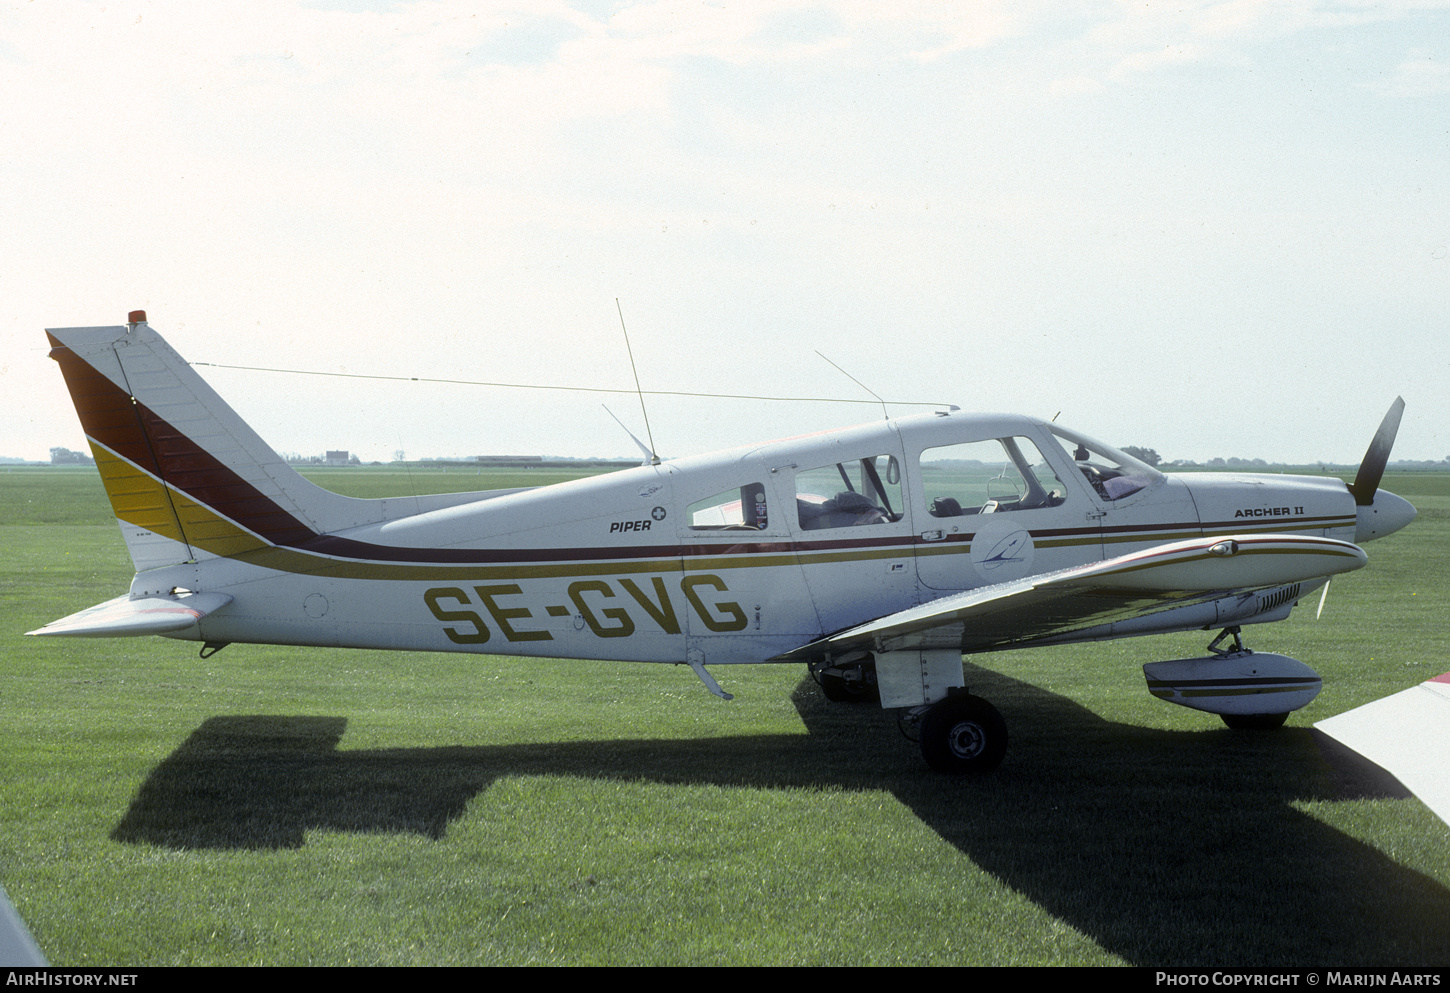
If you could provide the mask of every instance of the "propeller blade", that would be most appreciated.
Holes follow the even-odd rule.
[[[1316,613],[1316,620],[1320,619],[1326,602],[1330,583],[1326,579]]]
[[[1354,483],[1348,485],[1348,489],[1354,495],[1357,506],[1372,505],[1391,452],[1404,408],[1404,400],[1398,396],[1390,407],[1374,437],[1362,461]]]

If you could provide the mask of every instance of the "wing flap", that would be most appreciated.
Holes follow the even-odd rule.
[[[871,647],[878,651],[958,647],[968,653],[1060,635],[1092,626],[1323,577],[1360,568],[1367,561],[1364,551],[1352,543],[1324,537],[1271,534],[1199,538],[1169,543],[1100,562],[956,594],[855,626],[776,657],[777,661],[805,661],[855,648]]]
[[[232,596],[218,593],[191,593],[133,598],[128,595],[121,596],[52,622],[26,634],[36,636],[88,637],[116,637],[164,634],[179,631],[194,625],[204,617],[231,602]]]

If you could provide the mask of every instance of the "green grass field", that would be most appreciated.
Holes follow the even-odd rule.
[[[1370,547],[1370,567],[1335,580],[1322,621],[1307,602],[1287,622],[1247,629],[1249,645],[1302,657],[1325,676],[1325,691],[1278,733],[1231,733],[1214,718],[1156,702],[1145,690],[1140,663],[1201,653],[1209,632],[987,656],[969,669],[971,687],[1001,708],[1014,735],[1004,766],[979,781],[935,776],[880,708],[826,703],[796,665],[717,668],[734,702],[712,698],[686,668],[235,645],[204,661],[194,645],[157,638],[78,641],[21,638],[22,632],[125,591],[132,571],[94,471],[0,470],[3,659],[0,878],[53,964],[937,964],[1331,965],[1450,964],[1450,829],[1394,783],[1313,731],[1311,723],[1450,669],[1450,475],[1392,473],[1383,484],[1420,507],[1415,525]],[[342,470],[313,477],[357,496],[417,483],[383,470]],[[427,478],[427,489],[470,489],[521,482],[454,472]]]

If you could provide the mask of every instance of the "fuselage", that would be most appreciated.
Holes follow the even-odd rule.
[[[1111,447],[1033,418],[951,412],[896,419],[663,463],[536,489],[477,497],[449,506],[335,531],[290,548],[266,547],[227,556],[199,552],[195,562],[139,572],[133,592],[188,589],[228,593],[234,602],[182,636],[214,642],[260,642],[714,664],[760,662],[832,632],[954,593],[1089,563],[1180,539],[1210,535],[1299,534],[1356,540],[1359,514],[1346,485],[1334,478],[1278,475],[1163,474]]]

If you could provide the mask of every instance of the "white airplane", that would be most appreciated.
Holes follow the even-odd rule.
[[[874,698],[903,712],[932,768],[960,772],[993,769],[1005,753],[1008,732],[997,710],[965,689],[962,654],[1220,627],[1206,657],[1144,665],[1152,694],[1223,717],[1231,726],[1275,726],[1317,694],[1321,679],[1301,661],[1242,648],[1241,625],[1284,619],[1302,597],[1367,560],[1358,544],[1405,527],[1416,514],[1409,502],[1378,488],[1404,403],[1392,404],[1352,485],[1324,477],[1211,474],[1170,476],[1084,435],[1030,417],[939,411],[655,464],[534,489],[358,500],[325,491],[296,474],[149,326],[140,311],[123,326],[50,330],[49,335],[137,572],[128,593],[29,633],[89,637],[155,634],[201,642],[203,658],[234,642],[481,653],[688,664],[711,691],[728,699],[704,666],[770,662],[805,663],[829,699]]]

